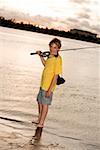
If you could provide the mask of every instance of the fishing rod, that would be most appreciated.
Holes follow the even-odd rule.
[[[60,52],[65,51],[78,50],[84,49],[95,48],[100,48],[100,46],[97,46],[93,47],[85,47],[77,48],[65,49],[58,51]],[[43,51],[45,52],[40,51],[40,56],[44,57],[48,57],[50,55],[50,51]],[[31,55],[39,54],[36,52],[32,52],[32,53],[29,54]]]

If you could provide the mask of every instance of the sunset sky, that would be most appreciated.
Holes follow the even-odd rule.
[[[19,21],[32,22],[30,23],[46,26],[50,28],[54,28],[67,31],[73,28],[81,29],[89,31],[96,33],[100,36],[100,10],[99,12],[100,6],[100,0],[0,0],[0,16],[3,16],[7,18],[14,18]]]

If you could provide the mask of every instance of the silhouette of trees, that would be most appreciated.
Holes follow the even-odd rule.
[[[95,35],[96,34],[91,33],[91,32],[79,30],[77,29],[71,29],[71,30],[67,32],[62,30],[61,31],[54,29],[53,28],[49,29],[46,27],[45,29],[43,28],[38,27],[33,25],[29,23],[30,24],[25,24],[22,22],[19,23],[14,20],[16,19],[8,19],[8,20],[1,16],[0,17],[0,26],[2,26],[12,28],[24,30],[35,32],[46,34],[52,35],[59,36],[67,38],[70,38],[80,40],[91,42],[94,42],[100,44],[100,38],[98,38],[95,36],[95,37],[91,35]],[[71,31],[74,31],[75,30],[75,33]],[[83,34],[80,33],[82,32]]]

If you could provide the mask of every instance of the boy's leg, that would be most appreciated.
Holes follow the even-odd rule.
[[[37,126],[39,127],[43,127],[44,126],[44,122],[48,112],[48,105],[43,104],[42,107],[42,112],[41,113],[39,122]]]
[[[42,113],[42,104],[38,102],[38,115],[39,113],[38,118],[38,122],[39,124],[40,120]]]
[[[42,104],[38,102],[38,119],[37,120],[33,120],[32,123],[34,123],[38,124],[39,122],[42,111]]]
[[[39,122],[37,126],[37,128],[35,132],[35,133],[34,137],[33,135],[34,139],[40,139],[40,137],[41,137],[44,124],[45,119],[48,111],[48,105],[46,105],[42,104],[42,111],[40,113],[40,118]],[[40,106],[39,105],[39,107],[40,107]]]

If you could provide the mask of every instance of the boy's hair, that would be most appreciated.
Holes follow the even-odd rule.
[[[59,39],[55,38],[53,39],[49,42],[49,46],[50,46],[54,43],[59,47],[57,48],[61,48],[61,41]]]

